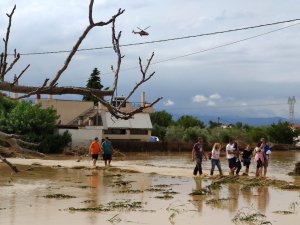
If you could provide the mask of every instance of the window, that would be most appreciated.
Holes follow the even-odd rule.
[[[122,107],[126,107],[126,102],[122,102],[125,100],[125,97],[115,97],[112,103],[113,106],[117,107],[121,106]]]
[[[126,134],[126,130],[124,129],[107,129],[109,130],[104,130],[104,134],[112,134],[121,135],[125,135]]]
[[[148,130],[142,129],[131,129],[130,132],[130,134],[141,135],[147,135],[148,134]]]
[[[99,115],[97,115],[93,117],[93,124],[96,126],[103,126],[102,117]]]

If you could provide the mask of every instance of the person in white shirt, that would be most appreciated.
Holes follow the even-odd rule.
[[[210,175],[212,176],[214,172],[215,167],[216,165],[219,171],[219,174],[222,176],[223,175],[221,167],[220,158],[221,144],[219,143],[215,143],[213,146],[211,153],[211,168]]]
[[[234,146],[234,139],[230,138],[229,142],[226,146],[226,156],[228,160],[228,163],[230,171],[230,175],[234,175],[234,172],[236,168],[236,163],[235,150],[236,150]]]

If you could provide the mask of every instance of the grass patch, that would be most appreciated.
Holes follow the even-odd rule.
[[[129,200],[125,200],[127,201],[122,201],[118,202],[114,201],[110,202],[106,205],[101,205],[94,207],[77,208],[73,207],[68,207],[69,211],[84,211],[101,212],[105,211],[124,210],[131,210],[131,211],[142,208],[142,203],[140,202],[135,202],[137,201],[132,202]]]
[[[211,188],[205,187],[207,188],[198,189],[200,190],[194,190],[192,193],[188,194],[194,196],[199,195],[211,195],[212,193],[210,189]]]
[[[170,187],[170,185],[162,184],[157,184],[159,185],[154,185],[155,188],[166,188]]]
[[[50,194],[42,197],[48,198],[63,199],[77,198],[74,196],[73,196],[62,194]]]
[[[119,181],[115,181],[113,182],[115,186],[121,187],[126,186],[131,186],[131,182],[132,183],[136,181],[129,181],[117,180]]]
[[[154,192],[164,192],[165,190],[166,189],[158,188],[148,188],[150,189],[146,189],[145,191]]]
[[[287,190],[300,190],[300,185],[288,184],[284,185],[280,188],[282,189]]]
[[[143,193],[143,191],[141,190],[133,190],[129,189],[127,190],[123,190],[118,192],[118,193],[122,193],[131,194]]]
[[[155,196],[155,198],[167,200],[175,198],[171,195],[169,194],[165,194],[161,196]]]
[[[221,205],[222,202],[231,200],[234,198],[221,198],[219,199],[210,199],[205,202],[207,205],[217,206]]]
[[[300,190],[300,184],[294,183],[290,183],[286,181],[280,180],[270,179],[263,177],[258,178],[254,177],[238,176],[221,176],[223,177],[213,178],[211,184],[207,186],[207,188],[212,189],[220,188],[222,185],[230,183],[233,184],[233,183],[238,184],[241,186],[241,190],[248,190],[254,187],[268,186],[272,186],[276,188],[287,190]]]
[[[266,216],[263,214],[250,208],[244,208],[240,210],[239,210],[235,216],[232,220],[235,224],[243,223],[254,224],[252,225],[273,224],[269,221],[266,221]]]
[[[293,214],[295,213],[291,211],[287,211],[283,210],[284,211],[276,211],[272,212],[274,213],[282,215],[286,215]]]

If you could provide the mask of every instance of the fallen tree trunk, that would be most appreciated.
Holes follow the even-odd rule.
[[[16,166],[11,163],[5,158],[0,155],[0,159],[5,163],[16,173],[20,172],[19,171]]]

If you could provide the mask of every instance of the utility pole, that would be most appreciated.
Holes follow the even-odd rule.
[[[288,97],[289,111],[289,117],[290,123],[294,124],[295,123],[294,112],[294,106],[296,102],[295,96],[291,97]]]

